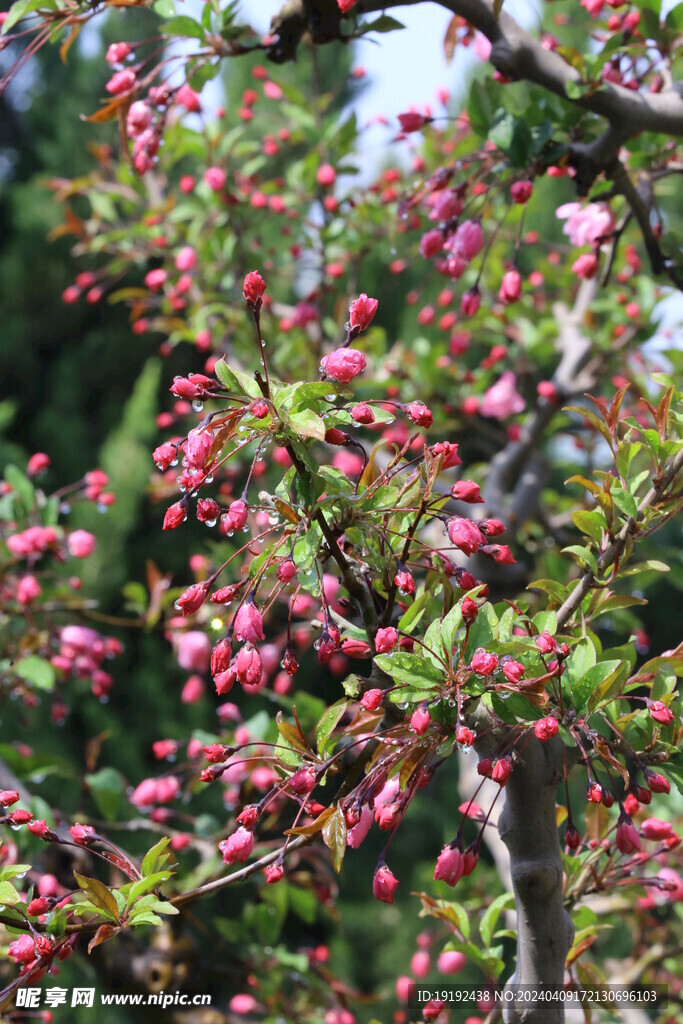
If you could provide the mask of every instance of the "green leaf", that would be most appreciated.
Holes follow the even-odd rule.
[[[618,693],[630,670],[629,662],[619,661],[606,661],[599,663],[587,673],[588,677],[592,673],[596,676],[593,691],[588,695],[586,708],[589,713]],[[603,678],[598,678],[601,669]]]
[[[289,413],[287,417],[289,426],[299,435],[307,437],[312,437],[320,441],[324,440],[325,434],[325,424],[322,418],[310,409],[305,409],[295,412]]]
[[[358,34],[363,35],[373,32],[385,33],[397,30],[405,29],[405,25],[389,15],[383,15],[369,23],[363,23]]]
[[[203,41],[205,37],[205,30],[199,23],[192,18],[186,15],[179,15],[166,22],[161,28],[161,32],[165,35],[176,35],[187,38],[189,37],[196,38]]]
[[[596,558],[590,549],[579,545],[571,545],[562,549],[562,553],[572,554],[583,568],[589,568],[597,575],[598,571]]]
[[[610,686],[623,670],[624,662],[611,660],[596,664],[587,670],[579,679],[575,679],[569,688],[576,710],[580,713],[584,711],[589,704],[595,705],[597,699],[594,691],[602,684]]]
[[[33,508],[35,501],[35,490],[33,485],[25,474],[16,466],[9,464],[5,470],[5,478],[12,488],[12,489],[19,497],[26,513]]]
[[[46,660],[35,655],[29,655],[18,662],[13,666],[15,673],[38,689],[49,691],[54,689],[55,681],[55,672],[53,666]]]
[[[403,651],[395,651],[390,654],[379,655],[374,659],[375,663],[380,669],[399,682],[408,684],[413,690],[430,690],[443,682],[443,675],[432,662],[423,657]],[[397,700],[405,700],[405,691],[399,690]]]
[[[155,872],[167,861],[170,854],[165,851],[171,841],[170,837],[165,836],[156,843],[147,853],[142,862],[141,869],[141,873],[144,877],[151,875]]]
[[[28,864],[16,864],[0,868],[0,881],[5,881],[20,876],[24,876],[27,872],[32,870],[32,865]]]
[[[157,888],[171,877],[172,872],[168,871],[161,871],[150,874],[129,885],[122,888],[126,896],[129,904],[134,902],[152,890]]]
[[[162,918],[148,911],[141,912],[143,913],[131,915],[131,923],[136,926],[143,924],[149,924],[157,926],[161,925],[163,923]]]
[[[228,365],[223,357],[215,364],[215,372],[218,379],[223,384],[231,391],[248,395],[250,397],[255,398],[262,397],[260,389],[253,377],[243,371]]]
[[[575,524],[581,532],[591,537],[596,543],[601,544],[603,532],[607,525],[605,517],[601,511],[594,510],[590,511],[580,510],[572,513],[572,518]]]
[[[0,904],[7,906],[11,906],[19,902],[20,898],[19,894],[10,881],[0,881]]]
[[[107,886],[97,879],[84,876],[74,870],[74,877],[80,889],[86,893],[90,901],[99,909],[118,921],[119,917],[119,910],[117,902]]]
[[[85,781],[99,811],[103,817],[109,820],[115,819],[124,802],[126,786],[122,775],[112,767],[104,767],[97,772],[85,776]]]
[[[155,0],[152,6],[154,11],[161,17],[166,19],[175,16],[176,12],[175,3],[171,0]]]
[[[514,907],[514,895],[511,893],[504,893],[493,900],[483,915],[480,922],[479,929],[484,945],[489,949],[498,919],[503,910]]]
[[[332,854],[332,863],[338,874],[341,868],[347,844],[347,828],[345,816],[341,809],[337,806],[334,812],[326,822],[322,830],[323,841]]]
[[[326,710],[318,723],[316,730],[316,739],[318,752],[322,757],[326,756],[329,751],[330,745],[329,741],[332,733],[345,712],[349,702],[346,698],[342,698]]]
[[[57,10],[57,5],[56,0],[18,0],[18,3],[13,4],[4,23],[0,34],[5,34],[27,14],[35,10]]]
[[[397,628],[404,633],[410,633],[413,628],[417,625],[422,618],[431,599],[433,594],[426,590],[420,593],[403,615],[399,621]]]
[[[462,612],[461,603],[454,605],[441,622],[441,633],[445,650],[450,653],[452,649],[456,632],[462,623]]]

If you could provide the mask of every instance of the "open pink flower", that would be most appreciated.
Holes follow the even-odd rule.
[[[525,401],[516,389],[516,377],[512,371],[505,371],[498,380],[485,393],[480,403],[479,412],[484,416],[501,420],[523,411],[525,407]]]

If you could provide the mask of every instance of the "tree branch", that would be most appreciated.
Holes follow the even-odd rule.
[[[570,82],[582,84],[581,75],[556,52],[547,49],[503,10],[495,17],[492,0],[433,0],[442,7],[463,18],[491,42],[490,61],[505,77],[530,81],[543,87],[571,103],[605,118],[628,138],[643,130],[655,131],[683,137],[683,89],[677,83],[657,94],[636,92],[612,83],[603,83],[594,91],[575,98],[567,97],[566,87]],[[266,53],[276,63],[295,59],[297,47],[304,35],[309,34],[314,42],[327,42],[340,37],[341,20],[335,0],[289,0],[272,22],[271,32],[276,38]],[[403,6],[413,6],[426,0],[362,0],[353,9],[354,14],[372,13]]]

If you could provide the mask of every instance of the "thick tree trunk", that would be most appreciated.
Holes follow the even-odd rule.
[[[543,744],[533,737],[525,743],[505,788],[505,804],[498,822],[500,837],[508,849],[517,913],[517,967],[508,983],[528,986],[549,985],[562,986],[566,957],[573,940],[573,924],[563,906],[562,889],[562,865],[556,817],[556,791],[563,774],[563,745],[558,738]],[[515,1007],[511,1004],[502,1011],[505,1024],[562,1024],[565,1015],[562,1003],[552,1003],[533,1007]]]

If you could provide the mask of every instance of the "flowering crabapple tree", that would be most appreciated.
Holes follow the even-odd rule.
[[[467,95],[439,94],[437,107],[406,109],[388,124],[386,162],[369,182],[362,130],[344,102],[348,83],[326,60],[369,36],[403,29],[388,10],[417,3],[288,0],[264,37],[249,27],[235,5],[209,0],[200,12],[169,0],[134,4],[148,17],[138,42],[120,5],[18,0],[4,17],[7,79],[45,42],[60,37],[64,60],[83,26],[106,10],[121,39],[106,50],[105,101],[84,118],[101,132],[88,173],[51,182],[84,268],[64,293],[64,302],[125,302],[134,336],[167,355],[182,345],[189,369],[168,382],[173,401],[161,417],[150,490],[169,544],[198,521],[213,539],[191,559],[186,582],[159,597],[163,622],[192,703],[212,678],[221,726],[185,740],[188,759],[175,765],[180,738],[155,742],[162,773],[130,784],[139,826],[168,830],[141,862],[82,820],[65,832],[14,806],[19,792],[4,792],[5,823],[50,844],[73,843],[90,851],[93,871],[76,873],[73,893],[39,895],[16,888],[17,864],[3,868],[9,958],[21,967],[3,995],[40,977],[84,939],[90,949],[229,887],[259,877],[264,901],[306,870],[330,899],[329,875],[376,838],[378,857],[367,890],[388,905],[406,888],[391,851],[407,815],[445,775],[453,800],[436,808],[444,842],[430,853],[434,883],[417,897],[432,929],[397,988],[405,1005],[410,981],[429,974],[429,944],[447,938],[439,965],[489,983],[570,986],[642,977],[607,969],[593,948],[609,914],[631,914],[631,966],[641,958],[652,979],[671,981],[671,936],[648,958],[647,914],[682,899],[676,793],[683,783],[678,678],[683,671],[682,646],[647,654],[643,589],[670,568],[662,557],[680,502],[682,455],[678,349],[648,346],[659,301],[676,294],[683,280],[675,202],[683,97],[678,84],[681,8],[662,16],[657,3],[583,0],[570,14],[549,3],[536,33],[522,29],[504,2],[439,0],[450,18],[443,46],[447,59],[466,47],[478,57]],[[74,532],[63,541],[30,484],[15,474],[4,499],[21,503],[27,526],[9,511],[7,601],[20,659],[10,650],[9,679],[28,703],[53,673],[84,672],[97,688],[107,641],[72,625],[35,636],[41,586],[33,563],[91,543]],[[309,957],[308,994],[285,995],[264,976],[276,966],[266,957],[229,1008],[249,1020],[292,1019],[344,1024],[357,1020],[350,993]],[[220,791],[223,819],[215,835],[173,831],[174,804],[201,801],[206,790]],[[504,1009],[505,1022],[564,1020],[563,1006]],[[492,864],[513,896],[468,896]],[[229,103],[216,109],[208,83],[225,69]],[[202,857],[193,871],[169,860],[189,847]],[[421,1011],[425,1020],[448,1021],[448,1007],[435,1001]],[[355,64],[347,77],[354,84],[373,72]],[[629,885],[638,899],[618,902]]]

